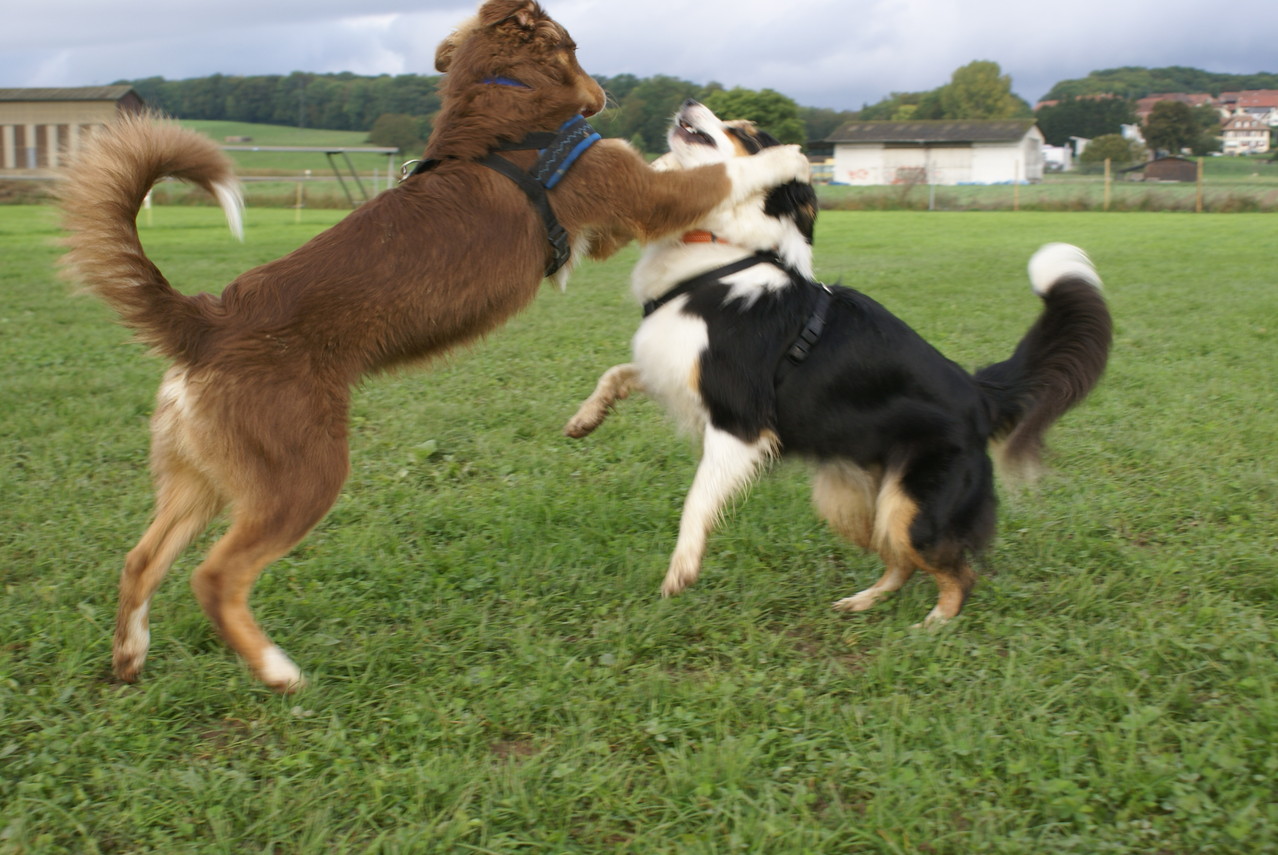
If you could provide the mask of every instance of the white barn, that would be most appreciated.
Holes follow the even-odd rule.
[[[952,120],[896,122],[850,122],[840,127],[828,139],[811,147],[824,150],[832,161],[831,183],[856,185],[927,184],[947,185],[1039,182],[1043,178],[1043,136],[1032,118],[1012,120]]]

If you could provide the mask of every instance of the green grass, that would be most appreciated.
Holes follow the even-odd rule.
[[[123,556],[148,521],[147,419],[162,364],[142,351],[93,298],[70,296],[53,274],[55,217],[44,207],[0,207],[0,402],[0,504],[0,852],[419,853],[1277,853],[1275,603],[1278,598],[1278,422],[1274,393],[1278,299],[1272,278],[1272,215],[825,213],[817,233],[820,275],[868,290],[964,365],[1003,358],[1038,310],[1023,276],[1026,257],[1044,240],[1070,240],[1090,250],[1104,275],[1116,320],[1115,356],[1101,388],[1051,435],[1053,473],[1034,490],[1004,496],[1000,534],[964,616],[936,634],[913,631],[936,595],[925,579],[865,615],[834,614],[829,604],[878,578],[876,561],[847,549],[813,518],[802,465],[783,464],[736,507],[711,541],[700,583],[668,602],[656,595],[697,455],[649,401],[631,400],[590,439],[571,442],[558,431],[603,368],[625,358],[638,315],[625,286],[634,251],[579,271],[564,295],[548,289],[527,312],[486,340],[423,371],[370,379],[355,395],[352,476],[334,511],[299,548],[265,574],[253,598],[259,617],[314,681],[291,699],[263,691],[216,639],[184,583],[207,538],[183,559],[155,601],[152,654],[141,683],[121,687],[108,675],[115,586]],[[142,230],[150,255],[183,290],[216,289],[244,269],[293,249],[339,213],[250,210],[246,243],[232,242],[214,209],[159,207]]]
[[[180,124],[202,133],[223,144],[283,147],[369,147],[368,131],[341,131],[299,128],[295,127],[205,120],[183,120]],[[268,152],[232,151],[227,154],[235,162],[239,175],[263,175],[302,174],[308,169],[317,173],[331,171],[324,154],[311,152]],[[384,169],[387,157],[382,154],[351,154],[352,160],[360,170]],[[229,137],[249,137],[253,141],[249,143],[227,142]],[[415,157],[418,153],[409,153],[403,159]]]

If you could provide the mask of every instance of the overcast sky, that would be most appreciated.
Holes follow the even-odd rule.
[[[1076,0],[1056,3],[997,0],[544,0],[543,6],[575,36],[583,68],[594,74],[670,75],[695,82],[778,90],[803,105],[855,110],[897,91],[926,91],[945,84],[955,69],[974,60],[994,60],[1012,79],[1014,92],[1033,104],[1058,80],[1085,77],[1092,70],[1129,65],[1151,67],[1177,65],[1230,73],[1278,72],[1278,0],[1238,0],[1216,7],[1186,0]],[[152,76],[179,79],[217,74],[241,75],[348,71],[363,75],[433,72],[436,44],[479,4],[470,0],[38,0],[5,17],[0,30],[0,88],[97,85]]]

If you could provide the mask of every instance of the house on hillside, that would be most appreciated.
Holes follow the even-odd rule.
[[[143,101],[129,85],[99,87],[0,89],[0,178],[7,174],[29,174],[61,165],[65,153],[74,151],[83,135],[92,128],[106,123],[120,113],[135,113],[144,110]]]
[[[840,127],[826,139],[808,147],[816,158],[826,157],[832,161],[831,181],[838,184],[875,185],[926,183],[942,185],[1035,182],[1042,180],[1044,164],[1043,150],[1044,138],[1033,119],[1007,120],[952,120],[897,122],[850,122]]]
[[[1229,155],[1256,154],[1268,152],[1271,142],[1271,129],[1268,124],[1244,112],[1239,112],[1230,118],[1222,127],[1223,153]]]
[[[1278,90],[1246,90],[1235,92],[1222,92],[1219,100],[1223,114],[1230,116],[1245,114],[1268,126],[1278,126]]]

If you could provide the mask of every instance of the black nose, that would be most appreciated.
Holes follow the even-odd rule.
[[[682,105],[683,108],[689,108],[699,106],[699,102],[692,98],[687,98]]]

